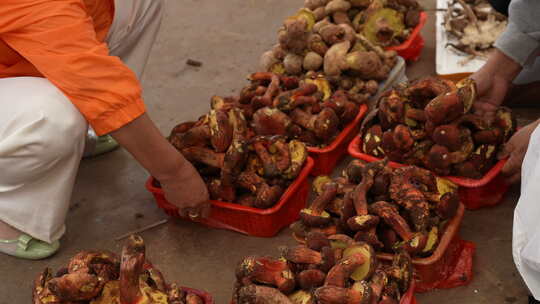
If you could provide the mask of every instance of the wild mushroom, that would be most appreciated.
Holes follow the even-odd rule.
[[[318,303],[323,304],[370,304],[371,294],[365,294],[353,288],[346,288],[334,286],[324,286],[316,289],[314,293],[316,299]]]
[[[413,233],[409,226],[405,220],[398,212],[396,208],[387,202],[380,201],[370,205],[371,212],[377,215],[400,236],[405,243],[403,244],[405,249],[413,253],[421,251],[425,246],[427,240],[426,236],[420,233]]]
[[[333,109],[328,108],[324,108],[319,114],[315,115],[311,115],[302,110],[298,108],[292,111],[290,115],[292,121],[303,127],[308,130],[313,132],[319,138],[323,140],[328,140],[337,133],[337,128],[339,123],[339,119]]]
[[[335,198],[337,191],[337,184],[333,182],[329,182],[323,186],[323,192],[313,201],[309,207],[300,211],[300,217],[303,223],[311,227],[318,227],[325,226],[331,223],[332,220],[330,214],[323,210],[329,202]]]
[[[249,304],[253,303],[270,304],[293,304],[289,298],[278,290],[278,289],[270,287],[258,285],[249,285],[241,288],[238,292],[238,304]]]
[[[304,290],[310,291],[315,288],[322,286],[326,277],[326,273],[318,269],[308,269],[300,272],[297,276],[297,280],[300,287]]]
[[[361,265],[362,265],[366,262],[366,258],[361,253],[356,253],[349,256],[345,257],[334,266],[330,270],[327,275],[324,284],[326,286],[346,287],[347,282],[352,273]]]
[[[252,256],[246,258],[239,263],[236,270],[236,276],[239,281],[251,281],[269,285],[274,287],[284,294],[289,294],[294,290],[295,284],[294,275],[285,261],[280,260],[267,257],[256,257]]]
[[[254,207],[264,209],[272,207],[281,197],[283,190],[280,186],[276,185],[272,186],[268,185],[266,181],[254,172],[250,171],[244,171],[238,176],[237,181],[237,185],[249,191],[256,196]]]

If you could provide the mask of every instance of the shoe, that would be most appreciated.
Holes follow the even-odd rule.
[[[92,156],[95,156],[107,153],[114,150],[119,147],[119,145],[116,140],[115,140],[109,135],[106,135],[98,137],[95,149]]]
[[[120,146],[110,135],[105,135],[103,136],[95,137],[91,138],[87,138],[87,141],[83,157],[93,157],[107,153],[114,150]]]
[[[12,240],[6,240],[0,239],[0,252],[22,259],[35,260],[43,259],[51,256],[59,250],[60,244],[58,240],[50,244],[36,239],[26,234],[22,234],[18,239]],[[16,251],[3,250],[1,244],[16,244]]]

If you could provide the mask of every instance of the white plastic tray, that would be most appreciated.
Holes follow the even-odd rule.
[[[406,63],[403,57],[397,56],[396,64],[395,65],[385,81],[380,84],[379,89],[376,95],[379,95],[386,91],[395,85],[399,83],[407,81],[408,79],[406,75]]]
[[[448,42],[456,42],[453,38],[448,36],[443,26],[445,10],[447,9],[447,0],[437,0],[436,23],[436,73],[441,76],[454,74],[471,73],[475,72],[482,67],[485,62],[485,59],[477,58],[467,61],[465,65],[461,63],[467,59],[467,56],[460,55],[449,48],[445,47]]]

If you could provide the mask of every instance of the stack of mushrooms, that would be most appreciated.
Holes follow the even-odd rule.
[[[401,85],[383,95],[378,102],[378,108],[366,122],[367,128],[363,131],[361,149],[364,153],[381,158],[385,157],[396,162],[424,167],[442,176],[452,175],[473,178],[480,178],[495,164],[497,153],[504,143],[512,136],[516,129],[515,118],[509,109],[502,107],[498,108],[494,118],[480,116],[472,113],[471,109],[476,97],[476,86],[473,80],[467,78],[455,84],[449,81],[428,77],[406,84]]]
[[[235,106],[235,102],[229,102],[215,97],[212,103],[212,110],[195,122],[185,122],[175,127],[168,138],[171,142],[189,161],[193,163],[205,180],[210,193],[211,199],[229,202],[233,202],[246,206],[264,209],[274,206],[290,183],[298,176],[307,158],[307,150],[305,144],[296,140],[287,141],[285,137],[278,135],[258,135],[250,128],[241,108]]]
[[[318,176],[314,182],[313,187],[317,196],[306,209],[301,210],[299,221],[291,225],[295,238],[301,242],[310,243],[341,235],[345,235],[352,240],[369,244],[378,252],[396,252],[405,251],[414,257],[423,257],[431,255],[436,248],[449,219],[454,217],[459,206],[459,198],[456,186],[450,182],[435,176],[429,171],[415,166],[404,167],[397,169],[389,168],[386,159],[368,164],[358,160],[352,161],[343,172],[342,176],[333,179],[327,176]]]
[[[70,260],[68,265],[55,273],[49,268],[39,275],[34,284],[33,299],[33,304],[152,304],[203,304],[204,300],[194,293],[186,292],[175,284],[167,285],[160,271],[150,265],[145,259],[145,244],[140,236],[131,236],[124,247],[120,258],[114,253],[95,251],[84,251],[77,254]]]
[[[256,135],[279,135],[291,140],[296,139],[314,147],[323,147],[332,142],[342,129],[353,121],[358,115],[360,106],[367,100],[367,96],[360,94],[355,94],[335,89],[326,78],[320,75],[312,78],[299,79],[295,77],[284,76],[268,72],[251,74],[250,79],[251,83],[243,88],[238,98],[224,98],[228,101],[234,100],[233,104],[242,108],[245,116]],[[377,87],[370,89],[376,91]]]
[[[392,51],[384,51],[381,47],[396,45],[407,39],[412,29],[419,23],[420,7],[415,0],[402,1],[384,0],[367,1],[363,0],[305,0],[305,6],[296,15],[286,19],[278,35],[278,43],[269,51],[263,54],[260,67],[265,70],[293,75],[303,75],[307,73],[323,73],[346,90],[361,91],[364,83],[368,81],[377,82],[385,79],[394,65],[396,53]]]
[[[232,304],[248,304],[257,303],[280,304],[356,304],[369,303],[398,304],[403,294],[409,290],[412,279],[413,270],[410,256],[405,252],[398,253],[390,265],[379,264],[372,247],[366,243],[353,241],[345,236],[337,235],[333,238],[294,247],[281,247],[282,257],[276,258],[265,256],[253,256],[247,257],[240,262],[236,270],[236,280]]]

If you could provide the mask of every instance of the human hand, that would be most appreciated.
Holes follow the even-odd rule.
[[[210,207],[208,191],[204,182],[201,177],[195,169],[161,134],[155,125],[147,114],[144,114],[110,134],[127,150],[134,156],[136,160],[148,170],[150,174],[160,181],[161,186],[164,191],[165,197],[168,201],[180,209],[180,215],[184,217],[188,216],[194,220],[201,217],[207,217]]]
[[[510,86],[510,82],[502,77],[490,74],[489,71],[483,70],[482,69],[470,76],[470,77],[475,80],[477,88],[477,98],[474,105],[475,113],[482,116],[486,117],[489,122],[494,118],[497,108],[502,104]]]
[[[474,105],[476,114],[484,116],[489,120],[494,118],[496,109],[501,105],[513,80],[523,68],[518,63],[514,61],[499,50],[495,49],[486,63],[480,70],[470,76],[476,82],[477,94],[477,99]]]
[[[524,158],[527,151],[531,135],[540,122],[540,119],[524,127],[515,133],[505,145],[503,149],[498,156],[499,159],[503,159],[509,157],[508,160],[502,170],[502,174],[507,177],[508,183],[515,183],[519,181],[521,177],[521,169]]]
[[[168,202],[178,207],[180,216],[189,218],[195,220],[208,217],[210,210],[209,194],[206,185],[197,171],[188,161],[184,161],[180,170],[177,171],[177,175],[160,181],[161,186]]]

